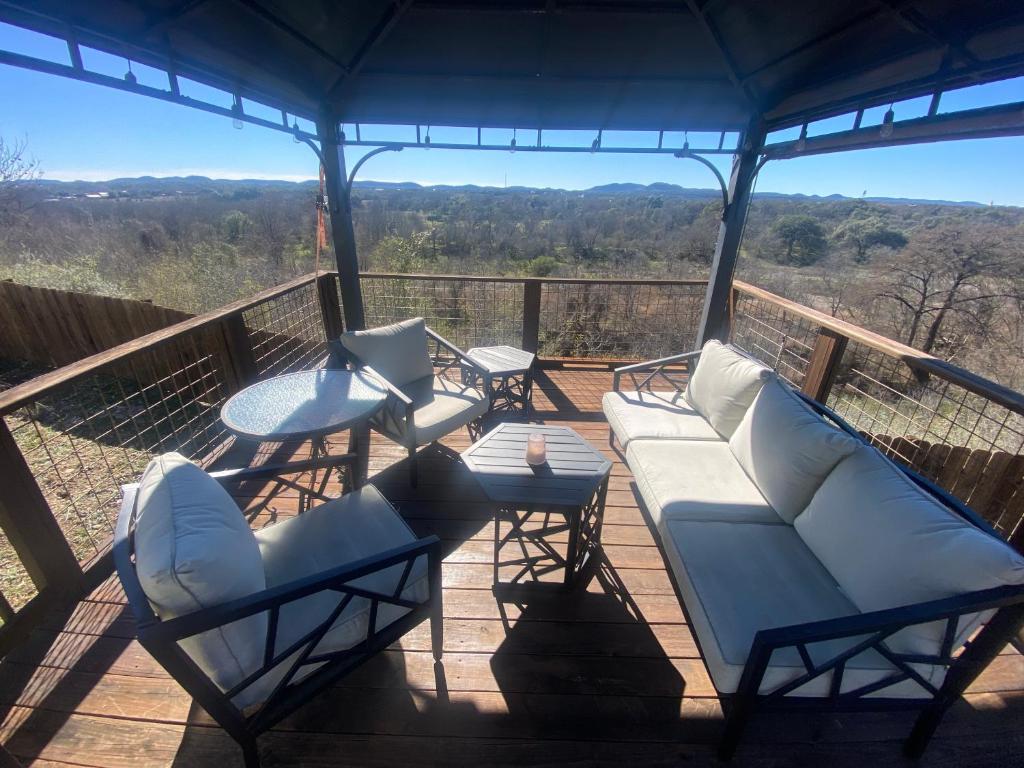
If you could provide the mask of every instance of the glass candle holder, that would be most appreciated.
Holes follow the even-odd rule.
[[[531,465],[543,465],[546,461],[546,437],[542,434],[536,433],[532,433],[528,436],[526,452],[526,462]]]

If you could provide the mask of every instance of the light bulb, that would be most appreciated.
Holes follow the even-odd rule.
[[[301,143],[299,136],[299,127],[296,119],[292,126],[294,134],[293,137],[293,142],[297,144]]]
[[[890,107],[883,118],[879,133],[882,138],[889,138],[893,135],[894,125],[894,110]]]
[[[242,120],[237,117],[232,119],[232,127],[238,130],[242,130],[244,124]]]
[[[797,152],[802,152],[806,148],[807,132],[807,126],[808,125],[804,124],[801,129],[798,139],[795,146]]]

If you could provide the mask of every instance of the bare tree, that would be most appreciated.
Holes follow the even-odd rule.
[[[9,142],[0,137],[0,220],[7,221],[25,209],[25,200],[21,189],[24,183],[38,178],[41,174],[37,160],[27,156],[27,140]]]
[[[915,237],[905,251],[888,260],[883,266],[882,276],[888,275],[887,283],[877,296],[895,305],[905,343],[912,346],[919,344],[923,351],[931,353],[941,340],[954,348],[972,334],[985,333],[997,303],[1020,295],[1019,280],[1022,268],[990,233],[981,233],[956,226],[936,228]],[[942,337],[953,321],[959,321],[958,339]]]

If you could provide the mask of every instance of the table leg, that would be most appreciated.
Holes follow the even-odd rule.
[[[352,466],[352,476],[351,480],[353,489],[358,489],[367,481],[370,440],[370,428],[368,422],[351,427],[349,441],[349,452],[354,454],[356,458]]]

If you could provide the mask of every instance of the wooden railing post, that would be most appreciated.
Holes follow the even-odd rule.
[[[820,327],[806,372],[802,389],[803,393],[824,404],[827,403],[838,367],[847,346],[847,337],[829,329]]]
[[[524,296],[522,342],[522,350],[535,353],[538,351],[542,282],[536,279],[525,279],[524,284]]]
[[[338,290],[337,275],[333,273],[327,273],[319,276],[317,284],[319,300],[325,336],[328,341],[336,339],[343,333],[344,329]]]
[[[249,334],[245,325],[243,314],[238,312],[223,319],[222,326],[225,343],[236,388],[240,390],[257,380],[259,373],[255,359]]]
[[[0,474],[3,478],[3,492],[0,496],[0,526],[39,592],[46,588],[61,592],[73,592],[82,579],[82,570],[13,436],[4,421],[0,417]]]

